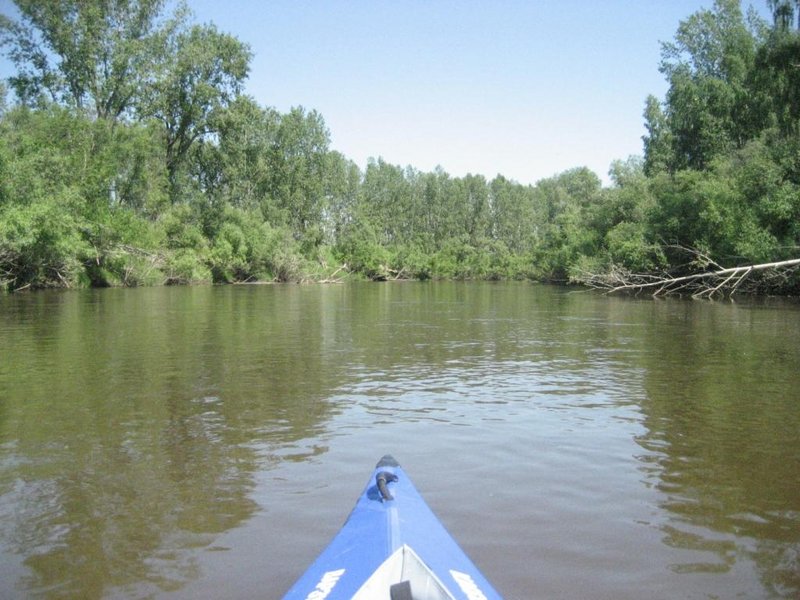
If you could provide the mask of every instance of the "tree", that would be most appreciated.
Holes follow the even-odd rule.
[[[162,16],[167,0],[61,0],[57,2],[42,2],[38,0],[15,0],[23,19],[17,23],[6,17],[0,17],[0,42],[19,72],[9,80],[22,104],[41,107],[46,100],[84,111],[99,119],[115,122],[123,118],[154,119],[162,123],[166,165],[174,201],[178,199],[187,155],[195,142],[213,133],[212,114],[227,105],[237,96],[248,73],[250,52],[247,46],[232,36],[220,32],[212,25],[187,27],[188,11],[182,2],[169,18]]]
[[[800,28],[800,1],[796,0],[767,0],[767,3],[772,12],[775,25],[777,29],[784,30],[790,29],[794,20],[795,7],[797,9],[798,15],[798,23],[797,27]]]
[[[0,81],[0,120],[5,115],[8,107],[7,102],[7,90],[6,86],[4,82]]]
[[[165,0],[60,0],[56,2],[43,2],[39,0],[14,0],[22,16],[21,22],[15,22],[6,17],[0,17],[0,43],[19,71],[10,80],[11,86],[22,103],[36,106],[45,95],[50,100],[80,109],[90,109],[97,118],[116,120],[131,112],[140,91],[141,82],[146,80],[160,50],[157,40],[163,38],[183,17],[184,12],[180,8],[173,21],[164,23],[159,18],[165,5]]]
[[[662,105],[655,96],[649,95],[646,100],[644,115],[647,134],[642,137],[644,150],[644,172],[648,175],[652,175],[669,170],[673,162],[673,140]]]
[[[301,107],[293,107],[288,114],[282,115],[275,132],[275,140],[268,150],[267,156],[270,167],[269,182],[270,201],[283,217],[297,239],[303,241],[310,249],[319,245],[323,240],[323,222],[328,194],[328,159],[330,135],[322,117],[317,111],[307,111]]]
[[[414,171],[390,164],[379,158],[368,162],[361,187],[357,217],[368,221],[378,242],[385,246],[396,246],[417,241],[423,243],[428,231],[424,215],[421,196],[416,188],[420,175]]]
[[[536,246],[534,254],[540,276],[546,279],[565,280],[568,271],[581,256],[592,256],[597,252],[599,245],[599,233],[590,227],[590,218],[602,196],[601,183],[597,175],[584,167],[569,170],[556,176],[538,182],[535,188],[536,200],[543,218],[541,242]]]
[[[456,225],[456,231],[465,233],[472,245],[479,245],[488,238],[490,230],[489,188],[484,176],[468,174],[464,177],[456,179],[453,186],[454,204],[453,209],[457,210],[459,221]]]
[[[425,230],[431,238],[436,249],[441,249],[445,243],[457,235],[456,224],[459,220],[459,208],[453,204],[452,181],[449,175],[441,167],[437,167],[433,172],[423,174],[420,179],[425,217]]]
[[[534,204],[532,188],[515,182],[499,175],[490,182],[492,214],[492,238],[503,243],[512,252],[518,254],[525,254],[531,250],[535,241],[541,235],[543,222],[534,220]]]
[[[795,4],[800,20],[800,2],[791,2],[787,0],[771,0],[769,3],[774,15],[774,27],[758,50],[755,63],[749,82],[751,93],[755,99],[758,112],[761,116],[762,128],[776,127],[781,135],[788,138],[795,137],[800,131],[800,55],[800,21],[796,30],[792,26]]]
[[[358,206],[358,200],[362,177],[361,172],[356,164],[338,152],[332,151],[327,154],[327,196],[323,219],[327,243],[335,243],[339,236],[353,220]]]
[[[260,107],[255,100],[246,96],[239,96],[226,107],[216,110],[210,117],[212,121],[210,127],[217,135],[201,141],[193,158],[193,169],[201,187],[212,201],[227,203],[246,210],[261,210],[267,220],[274,223],[283,221],[277,218],[272,203],[270,188],[273,167],[270,163],[270,154],[277,142],[277,131],[282,117],[275,109]]]
[[[708,167],[713,159],[741,147],[752,137],[754,113],[750,108],[747,78],[753,67],[756,51],[756,38],[746,24],[738,0],[715,0],[712,10],[701,10],[681,22],[674,41],[662,45],[662,60],[660,69],[670,83],[663,114],[654,100],[649,99],[645,115],[648,134],[644,139],[647,170],[650,174],[665,166],[672,172],[685,168],[702,169]]]
[[[163,188],[163,168],[150,128],[138,125],[113,126],[108,120],[91,119],[66,108],[51,105],[45,110],[31,110],[25,107],[15,107],[0,122],[0,167],[3,183],[0,187],[0,272],[11,290],[29,285],[34,287],[121,283],[128,285],[153,282],[159,236],[151,217],[162,208]]]
[[[247,46],[234,37],[220,32],[213,25],[195,26],[165,40],[169,49],[162,57],[149,78],[143,95],[137,107],[139,115],[156,119],[163,125],[166,165],[172,189],[173,202],[179,199],[180,177],[188,152],[195,142],[215,132],[212,115],[231,104],[238,95],[249,70],[250,51]]]

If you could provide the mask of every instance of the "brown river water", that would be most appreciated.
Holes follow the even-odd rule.
[[[800,304],[776,300],[718,302],[616,298],[529,283],[455,283],[240,286],[49,292],[0,296],[0,598],[280,598],[341,526],[380,456],[392,452],[453,536],[506,599],[800,598]]]

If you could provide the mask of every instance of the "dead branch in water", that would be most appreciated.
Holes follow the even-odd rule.
[[[344,263],[327,277],[318,281],[318,283],[342,283],[342,277],[336,277],[340,272],[345,271],[345,273],[349,273],[349,267],[346,262]]]
[[[619,267],[613,267],[605,274],[588,274],[580,281],[591,287],[603,290],[608,294],[623,292],[632,293],[636,295],[649,291],[653,297],[690,295],[694,298],[732,297],[754,273],[764,273],[760,283],[775,287],[784,282],[800,267],[800,258],[782,261],[729,268],[719,268],[710,271],[675,277],[667,275],[637,274]],[[708,264],[718,265],[709,259]]]

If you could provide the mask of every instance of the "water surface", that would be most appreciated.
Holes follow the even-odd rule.
[[[340,527],[380,455],[392,452],[462,546],[506,598],[793,598],[800,589],[800,306],[779,300],[740,304],[612,298],[525,283],[407,283],[318,286],[234,286],[41,293],[0,297],[0,598],[279,598]]]

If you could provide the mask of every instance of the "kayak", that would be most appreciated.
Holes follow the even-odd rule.
[[[457,544],[427,505],[395,459],[387,454],[377,464],[373,474],[343,527],[317,559],[284,596],[284,600],[499,600],[500,596]]]
[[[372,476],[343,527],[316,560],[284,596],[285,600],[502,600],[500,596],[458,545],[427,505],[395,459],[388,454],[378,462]]]

